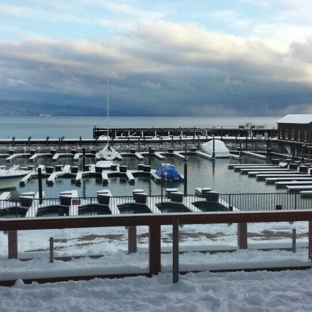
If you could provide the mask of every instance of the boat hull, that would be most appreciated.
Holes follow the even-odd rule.
[[[22,174],[18,175],[14,175],[0,176],[0,190],[15,189],[18,184],[21,180],[26,174]]]

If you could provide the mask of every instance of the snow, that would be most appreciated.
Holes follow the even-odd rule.
[[[229,157],[229,150],[225,145],[223,141],[214,139],[202,144],[202,147],[204,151],[210,155],[214,154],[213,153],[214,150],[215,152],[215,157]],[[216,146],[213,146],[214,145]]]
[[[88,281],[74,281],[40,284],[36,283],[26,284],[22,281],[31,278],[95,274],[134,273],[148,273],[148,228],[143,226],[137,228],[137,237],[138,253],[127,254],[127,231],[124,227],[47,230],[43,231],[19,231],[19,259],[34,258],[28,261],[22,261],[14,259],[7,260],[7,234],[0,232],[0,280],[16,279],[13,287],[0,287],[1,303],[1,311],[228,311],[312,311],[311,269],[305,270],[270,272],[264,269],[271,267],[296,266],[311,265],[308,257],[307,222],[296,222],[292,224],[286,222],[272,223],[248,224],[248,249],[240,250],[237,246],[237,225],[186,225],[180,228],[180,251],[186,251],[179,256],[180,271],[195,270],[200,272],[180,275],[178,283],[174,284],[172,277],[172,257],[171,226],[162,226],[162,273],[150,278],[141,276],[116,279],[95,279]],[[54,237],[54,257],[83,256],[69,261],[56,260],[50,264],[49,251],[49,238]],[[264,270],[248,273],[243,271],[216,273],[207,270],[247,268],[260,268]],[[296,252],[274,249],[292,246],[291,235],[294,228],[297,234]],[[223,250],[226,252],[210,253],[202,253],[206,250]],[[266,252],[257,248],[272,248]],[[95,259],[88,256],[103,255]]]
[[[278,125],[279,123],[302,124],[308,124],[312,122],[312,114],[289,114],[277,121]]]

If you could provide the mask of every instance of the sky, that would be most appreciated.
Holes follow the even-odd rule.
[[[40,284],[36,282],[25,284],[25,279],[97,274],[131,273],[148,272],[148,227],[137,227],[137,253],[127,254],[127,231],[125,227],[19,231],[18,238],[20,259],[32,257],[30,261],[21,261],[14,259],[7,260],[7,234],[0,232],[0,281],[14,280],[15,284],[11,287],[0,286],[1,301],[0,306],[1,311],[62,311],[66,312],[103,311],[159,311],[230,312],[234,311],[247,312],[281,311],[286,312],[307,312],[312,310],[311,269],[299,271],[284,270],[279,272],[270,271],[214,273],[208,271],[215,269],[286,267],[310,266],[311,262],[308,258],[308,222],[296,222],[292,224],[281,222],[248,224],[248,250],[237,250],[237,225],[209,225],[209,231],[206,225],[185,225],[180,229],[180,249],[179,264],[180,270],[198,270],[203,272],[180,275],[178,283],[173,283],[172,268],[172,226],[162,226],[162,238],[161,273],[150,278],[141,276],[118,279],[95,279],[88,281],[74,281]],[[54,237],[54,257],[83,256],[69,261],[63,261],[56,259],[50,264],[49,243],[50,237]],[[273,249],[292,246],[290,236],[292,229],[296,229],[297,235],[296,252]],[[201,250],[233,250],[233,252],[203,253]],[[256,248],[272,248],[268,251],[261,251]],[[91,258],[90,255],[105,255],[99,258]]]
[[[106,82],[109,81],[109,102],[111,111],[139,113],[150,115],[219,116],[265,115],[283,116],[289,113],[311,113],[312,85],[312,21],[311,16],[312,2],[304,0],[243,0],[145,1],[129,0],[125,1],[103,0],[40,0],[5,0],[0,2],[0,100],[18,100],[39,103],[81,105],[96,107],[106,107]]]

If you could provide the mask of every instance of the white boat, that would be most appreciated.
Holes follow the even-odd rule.
[[[108,79],[107,82],[106,88],[107,100],[107,143],[105,147],[95,155],[96,159],[99,160],[113,160],[117,158],[118,158],[119,154],[117,151],[112,148],[109,144],[109,92]]]
[[[229,150],[225,145],[223,141],[214,139],[202,144],[202,149],[208,154],[217,158],[228,158],[230,155]]]
[[[18,166],[14,166],[6,170],[6,168],[1,166],[0,171],[0,190],[10,189],[14,189],[18,184],[24,176],[25,177],[28,173],[28,171],[20,169],[19,168]]]
[[[115,150],[108,144],[102,149],[102,150],[97,153],[96,154],[96,159],[99,160],[116,160],[114,159],[118,158],[119,153]]]

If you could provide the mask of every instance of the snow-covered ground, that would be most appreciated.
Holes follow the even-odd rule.
[[[148,233],[146,227],[138,227],[137,231],[138,253],[127,254],[127,230],[123,228],[96,228],[35,231],[19,231],[19,258],[33,257],[33,261],[7,260],[7,234],[0,233],[0,280],[17,279],[13,287],[0,287],[1,303],[1,311],[225,311],[312,311],[312,289],[311,284],[312,270],[271,272],[266,271],[215,273],[206,270],[220,269],[309,265],[307,245],[308,222],[297,222],[293,224],[282,222],[269,224],[248,224],[249,250],[237,250],[236,225],[190,225],[180,228],[180,249],[187,252],[180,254],[180,270],[203,270],[199,273],[190,273],[180,276],[177,284],[172,283],[172,256],[171,252],[162,254],[162,273],[151,278],[143,277],[131,277],[120,279],[95,279],[90,281],[50,283],[46,284],[24,284],[23,279],[34,277],[117,273],[148,272]],[[54,237],[55,256],[87,256],[67,261],[55,260],[53,264],[49,262],[49,237]],[[262,251],[255,249],[261,247],[292,247],[291,234],[294,227],[297,233],[297,248],[296,253],[280,250]],[[162,226],[162,251],[171,251],[172,247],[171,235],[173,229],[169,226]],[[212,254],[198,252],[210,249],[222,249],[233,251]],[[86,257],[90,255],[104,255],[99,258]]]

